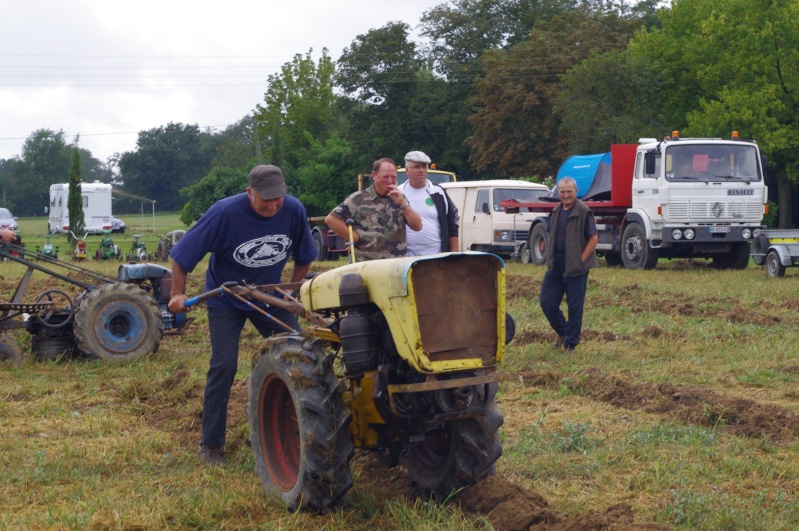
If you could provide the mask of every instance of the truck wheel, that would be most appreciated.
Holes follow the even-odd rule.
[[[748,265],[750,257],[750,244],[747,242],[741,242],[737,243],[733,243],[730,251],[714,256],[712,260],[713,266],[717,269],[745,269]]]
[[[132,361],[157,351],[163,334],[163,322],[158,304],[147,292],[135,285],[120,282],[101,286],[91,291],[79,306],[75,317],[74,330],[77,348],[89,357],[114,361]]]
[[[547,236],[546,231],[542,223],[538,223],[531,231],[528,244],[531,262],[535,265],[544,265],[546,262],[546,242]]]
[[[622,260],[625,267],[632,270],[640,268],[647,269],[651,269],[655,268],[658,260],[658,250],[650,248],[646,239],[644,231],[638,223],[630,223],[624,230],[622,240]]]
[[[24,359],[24,354],[20,345],[12,335],[8,334],[0,334],[0,362],[9,362],[17,366],[21,365]]]
[[[520,261],[523,264],[528,264],[532,261],[530,252],[529,247],[527,243],[522,244],[519,251]]]
[[[250,442],[255,458],[255,471],[267,494],[279,496],[291,512],[301,508],[320,509],[338,506],[352,485],[350,461],[355,451],[348,428],[351,416],[344,404],[330,358],[325,356],[322,344],[297,337],[283,336],[267,340],[261,348],[259,357],[249,378],[247,414],[250,427]]]
[[[441,500],[457,489],[474,484],[494,472],[494,464],[503,452],[498,432],[503,422],[503,418],[492,395],[486,414],[482,416],[446,422],[441,428],[426,434],[423,440],[412,444],[403,460],[408,472],[411,482],[427,493]],[[498,389],[498,384],[491,384],[490,391],[493,395]]]
[[[761,266],[765,264],[766,254],[770,245],[769,239],[765,235],[761,234],[754,239],[753,246],[753,251],[752,258],[755,264],[756,265]]]
[[[318,253],[318,260],[327,260],[329,259],[327,246],[325,245],[323,237],[320,232],[313,232],[312,237],[315,245],[316,245]]]
[[[765,265],[766,272],[768,277],[771,278],[783,277],[785,273],[785,267],[780,261],[780,257],[776,251],[773,250],[767,253]]]

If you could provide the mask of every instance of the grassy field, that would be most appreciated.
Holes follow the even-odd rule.
[[[583,342],[572,354],[552,348],[554,337],[538,307],[537,296],[544,269],[529,265],[508,263],[508,303],[518,327],[503,369],[514,377],[503,385],[497,400],[506,420],[501,432],[504,452],[497,464],[497,477],[519,488],[520,501],[508,511],[541,515],[539,530],[571,518],[578,524],[587,515],[628,515],[625,529],[661,526],[676,529],[799,529],[799,448],[798,273],[789,269],[784,278],[770,280],[754,264],[744,271],[716,271],[703,262],[661,261],[657,270],[639,271],[602,267],[591,272],[587,297]],[[253,328],[245,328],[239,369],[229,409],[227,466],[214,468],[200,467],[196,460],[202,392],[209,355],[204,308],[195,312],[197,319],[184,336],[165,337],[156,356],[128,365],[75,360],[46,361],[28,358],[21,366],[0,365],[0,487],[3,501],[0,528],[105,529],[221,528],[232,529],[490,529],[509,520],[476,502],[442,505],[414,497],[401,470],[383,470],[369,455],[356,454],[350,508],[327,514],[289,513],[276,501],[265,497],[255,474],[248,439],[245,379],[260,341]],[[0,298],[8,300],[24,269],[6,262],[0,270]],[[495,480],[470,492],[497,505]],[[155,233],[181,227],[176,216],[158,216]],[[54,284],[36,273],[32,291]],[[201,291],[201,276],[190,278],[190,290]],[[116,264],[89,262],[112,274]],[[327,270],[337,264],[323,261],[313,267]],[[18,331],[17,338],[29,347],[29,337]]]

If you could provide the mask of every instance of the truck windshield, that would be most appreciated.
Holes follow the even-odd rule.
[[[454,175],[452,173],[433,170],[428,170],[428,174],[427,179],[434,184],[438,184],[455,181]],[[397,171],[397,185],[401,184],[407,181],[406,168],[399,168]]]
[[[509,200],[514,200],[521,203],[530,203],[537,202],[543,196],[547,195],[549,191],[545,189],[538,190],[536,189],[512,188],[500,188],[494,190],[493,199],[493,208],[495,212],[504,212],[506,209],[499,206],[502,201]]]
[[[668,181],[722,182],[757,182],[761,180],[757,151],[754,146],[748,145],[724,144],[689,144],[685,145],[670,146],[666,152],[665,161],[666,165],[665,174]]]

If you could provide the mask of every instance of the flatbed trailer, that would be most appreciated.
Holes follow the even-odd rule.
[[[756,235],[751,255],[754,262],[758,265],[764,265],[768,278],[784,277],[786,268],[799,265],[799,229],[766,229]]]

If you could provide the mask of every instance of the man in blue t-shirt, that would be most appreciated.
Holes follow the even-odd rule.
[[[289,257],[295,262],[290,282],[301,282],[318,254],[312,239],[305,209],[297,199],[288,195],[282,170],[275,165],[258,165],[249,172],[247,192],[217,201],[180,240],[170,252],[172,259],[172,288],[169,309],[175,313],[185,312],[185,288],[187,276],[207,253],[211,254],[205,282],[205,291],[217,289],[226,282],[233,281],[257,285],[281,283],[282,272]],[[223,464],[228,401],[238,364],[239,337],[248,319],[264,337],[288,331],[266,316],[230,295],[207,299],[208,318],[212,352],[203,401],[202,434],[199,455],[201,462],[209,464]],[[300,324],[293,313],[269,306],[269,313],[296,331]],[[254,305],[265,308],[265,303],[253,301]]]

